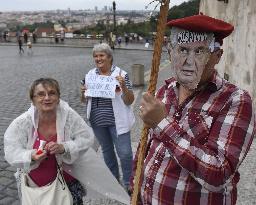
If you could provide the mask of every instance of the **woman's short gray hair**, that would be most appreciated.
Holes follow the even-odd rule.
[[[93,54],[94,56],[95,52],[102,52],[106,53],[113,61],[113,52],[109,45],[106,43],[100,43],[102,44],[98,44],[94,45],[93,50]]]

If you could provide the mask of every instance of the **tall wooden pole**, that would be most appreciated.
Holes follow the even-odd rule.
[[[164,35],[166,24],[169,7],[169,4],[170,0],[160,0],[161,3],[159,17],[157,27],[157,33],[154,48],[152,63],[150,78],[148,89],[148,92],[154,95],[155,93],[158,76],[160,62],[162,50]],[[138,197],[139,191],[141,185],[142,175],[143,164],[145,156],[146,147],[147,145],[148,127],[144,125],[141,136],[139,152],[138,156],[137,167],[135,175],[134,189],[132,197],[131,202],[132,205],[137,205],[138,201]]]

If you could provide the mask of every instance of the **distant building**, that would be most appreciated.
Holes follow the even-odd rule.
[[[35,35],[36,33],[37,37],[42,37],[53,36],[55,32],[54,30],[55,29],[50,27],[42,28],[44,27],[38,27],[35,31]]]
[[[128,19],[123,18],[119,18],[118,20],[117,18],[117,25],[124,25],[128,23]]]
[[[54,24],[54,30],[58,32],[60,32],[63,28],[61,24]]]
[[[67,12],[68,16],[71,16],[71,11],[69,7]]]
[[[0,22],[0,30],[3,30],[7,28],[7,24],[2,22]]]
[[[98,7],[96,5],[94,9],[95,11],[96,13],[98,11]]]

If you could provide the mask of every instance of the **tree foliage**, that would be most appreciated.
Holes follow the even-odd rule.
[[[150,20],[143,23],[139,23],[135,24],[136,23],[131,22],[127,24],[118,26],[117,29],[118,33],[116,34],[121,35],[125,33],[136,33],[141,36],[146,37],[150,37],[150,33],[155,32],[156,30],[157,21],[159,14],[158,14],[154,16],[151,16]],[[173,19],[181,18],[198,14],[199,12],[199,8],[200,0],[190,0],[187,2],[185,2],[177,6],[172,7],[169,11],[168,14],[168,20]]]
[[[199,8],[200,0],[191,0],[187,2],[184,2],[178,6],[175,6],[170,9],[168,13],[168,18],[169,20],[174,19],[176,19],[190,16],[195,15],[199,13]]]
[[[44,23],[35,23],[31,25],[26,25],[20,26],[20,25],[15,28],[16,32],[18,30],[22,30],[26,28],[27,29],[31,32],[33,32],[36,28],[40,27],[47,28],[51,27],[49,28],[53,28],[54,24],[52,22],[48,21]]]

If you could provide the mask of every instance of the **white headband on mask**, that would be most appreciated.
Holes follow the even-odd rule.
[[[195,32],[182,29],[174,27],[172,27],[171,32],[171,37],[170,35],[171,43],[172,45],[188,43],[204,41],[208,41],[209,45],[210,52],[213,52],[215,48],[220,48],[220,43],[216,42],[215,41],[214,35],[213,33],[199,32]]]
[[[178,44],[189,43],[200,41],[206,41],[208,37],[208,35],[206,33],[202,32],[193,32],[185,30],[180,32],[177,35],[177,42]]]

